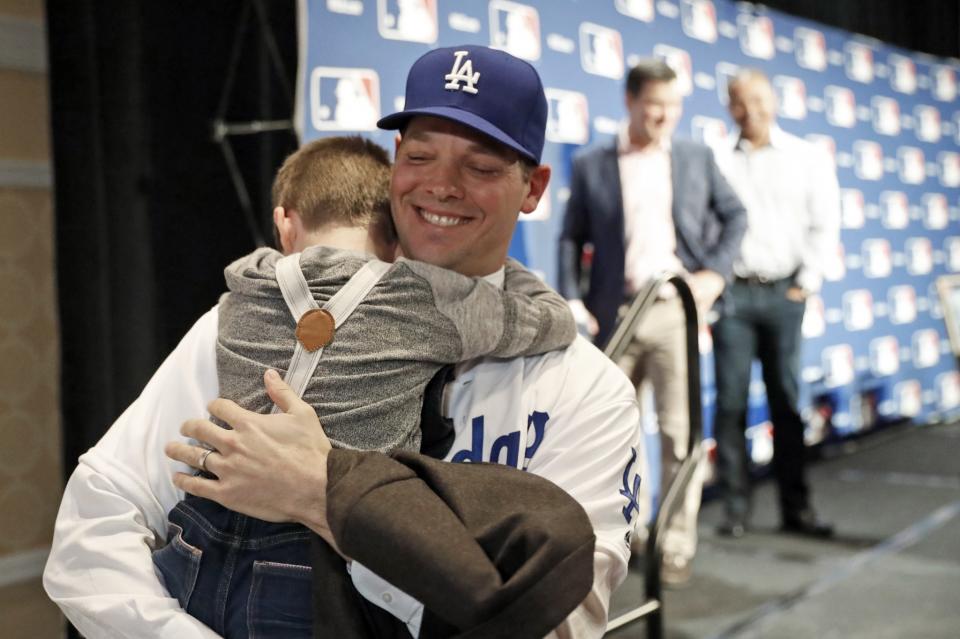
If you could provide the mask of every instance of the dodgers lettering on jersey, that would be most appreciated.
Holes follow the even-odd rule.
[[[484,416],[480,415],[471,419],[471,445],[469,449],[463,449],[454,454],[451,461],[456,463],[467,462],[477,463],[484,461],[502,464],[518,468],[520,439],[521,434],[519,430],[507,433],[498,437],[493,441],[486,459],[484,459]],[[549,413],[535,411],[528,416],[527,429],[527,439],[533,441],[525,448],[524,463],[521,469],[526,470],[530,461],[544,439],[547,425],[550,418]]]
[[[462,368],[450,385],[444,412],[454,422],[455,440],[446,459],[453,462],[489,462],[507,465],[542,476],[568,492],[583,506],[597,533],[597,552],[609,554],[623,567],[629,559],[629,540],[640,517],[645,460],[635,391],[626,376],[592,345],[579,336],[568,349],[530,358],[490,359]]]
[[[471,430],[470,447],[459,450],[453,454],[451,461],[455,463],[472,463],[489,462],[502,464],[526,471],[534,455],[545,439],[550,416],[547,412],[533,411],[527,418],[527,441],[531,442],[525,447],[523,466],[518,465],[521,436],[521,432],[517,430],[500,435],[494,439],[485,456],[485,419],[483,415],[471,418]],[[636,514],[640,512],[639,504],[641,480],[639,473],[638,452],[635,447],[631,447],[631,456],[623,471],[621,488],[618,493],[628,501],[621,510],[626,523],[631,524]]]

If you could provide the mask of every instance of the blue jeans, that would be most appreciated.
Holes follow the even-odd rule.
[[[717,393],[714,431],[717,445],[717,479],[727,515],[734,519],[745,520],[750,510],[750,490],[745,435],[751,368],[754,357],[760,360],[773,429],[773,471],[778,485],[781,515],[788,518],[810,507],[805,475],[804,426],[798,410],[801,332],[805,303],[788,300],[786,294],[793,281],[789,278],[765,284],[750,283],[737,279],[730,288],[724,313],[713,327],[713,335]]]
[[[170,595],[176,598],[187,612],[226,638],[310,638],[312,634],[311,565],[309,554],[311,531],[297,524],[276,524],[241,515],[208,500],[188,495],[170,512],[167,544],[153,553],[153,561]]]

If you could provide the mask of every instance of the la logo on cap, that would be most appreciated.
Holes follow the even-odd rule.
[[[448,90],[460,90],[472,94],[477,94],[478,90],[475,86],[480,77],[480,72],[473,72],[472,61],[464,58],[468,55],[469,51],[456,51],[453,66],[450,72],[443,77],[447,82],[443,87]]]

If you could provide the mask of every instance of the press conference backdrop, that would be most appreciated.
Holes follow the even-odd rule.
[[[756,67],[768,73],[778,94],[780,126],[827,149],[835,162],[842,191],[842,246],[829,265],[822,293],[809,299],[804,324],[802,405],[808,420],[808,441],[817,441],[831,432],[841,437],[892,419],[936,420],[956,416],[960,407],[960,381],[950,349],[934,282],[938,275],[960,272],[960,107],[956,98],[959,61],[936,58],[748,4],[719,0],[456,0],[300,0],[301,55],[297,121],[303,142],[322,136],[358,131],[392,150],[394,133],[375,129],[378,117],[402,108],[406,72],[415,59],[431,48],[472,42],[501,48],[531,62],[543,78],[549,109],[544,162],[554,167],[550,188],[538,210],[521,218],[510,252],[555,284],[557,244],[568,188],[571,155],[585,145],[601,143],[614,136],[623,113],[624,72],[641,56],[661,57],[677,71],[686,99],[678,134],[720,145],[732,126],[725,107],[727,82],[740,67]],[[755,370],[748,429],[755,461],[764,463],[772,452],[762,383]],[[702,335],[705,416],[709,433],[714,398],[709,334]]]

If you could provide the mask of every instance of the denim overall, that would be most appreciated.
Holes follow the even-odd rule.
[[[239,637],[309,639],[312,635],[311,571],[309,554],[311,531],[299,524],[277,524],[241,515],[207,499],[188,495],[170,511],[167,544],[153,554],[153,561],[168,591],[187,612],[226,638]]]

